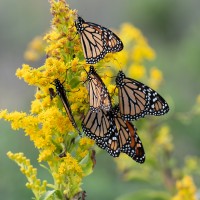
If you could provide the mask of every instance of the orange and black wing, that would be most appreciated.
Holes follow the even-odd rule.
[[[105,85],[100,77],[96,72],[93,66],[90,66],[90,69],[88,73],[89,91],[89,97],[90,109],[93,110],[102,109],[108,111],[111,109],[111,99],[107,89]]]
[[[79,34],[80,34],[81,42],[83,49],[85,59],[86,57],[86,62],[89,64],[93,64],[104,58],[107,53],[112,52],[117,52],[122,50],[123,49],[123,45],[121,41],[118,37],[118,36],[108,29],[97,24],[90,22],[85,22],[79,15],[76,21],[75,20],[75,25]]]
[[[109,118],[109,114],[108,114],[111,108],[111,101],[110,96],[105,85],[99,76],[96,72],[93,66],[90,66],[90,69],[88,73],[89,91],[89,96],[90,108],[87,114],[82,123],[83,132],[87,135],[85,136],[87,136],[96,141],[96,144],[100,147],[104,149],[107,147],[107,141],[110,136],[111,131],[112,127]]]
[[[109,128],[110,130],[110,123],[109,121],[107,112],[103,110],[99,109],[100,110],[94,111],[89,110],[87,114],[82,123],[82,128],[84,133],[90,138],[96,141],[96,143],[103,145],[100,147],[103,148],[106,144],[106,142],[110,135]]]
[[[119,106],[121,114],[123,119],[128,121],[133,120],[137,120],[137,119],[145,116],[146,115],[163,115],[169,111],[169,107],[166,101],[155,91],[149,87],[140,82],[130,78],[127,78],[123,72],[121,71],[120,70],[116,78],[116,84],[118,88]]]
[[[131,142],[130,142],[129,146],[123,148],[122,152],[126,153],[128,155],[137,162],[140,163],[144,163],[145,159],[145,152],[141,141],[137,133],[136,132],[137,129],[133,126],[134,125],[127,121],[126,120],[126,124],[128,128],[130,135]],[[134,153],[131,152],[134,151]]]
[[[119,111],[119,107],[117,106],[115,106],[112,110],[113,117],[115,121],[115,125],[118,133],[118,141],[120,149],[121,152],[125,153],[137,162],[142,163],[145,161],[145,154],[143,146],[141,141],[139,137],[136,132],[136,128],[129,122],[122,119]]]

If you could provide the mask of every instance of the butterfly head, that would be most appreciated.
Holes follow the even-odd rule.
[[[54,82],[55,88],[56,86],[56,91],[59,93],[60,90],[61,92],[64,88],[62,83],[61,83],[59,79],[55,79]]]
[[[90,66],[90,69],[88,73],[86,70],[85,70],[87,74],[87,80],[91,81],[94,77],[95,74],[96,76],[96,72],[94,67],[92,66]]]
[[[82,19],[84,18],[82,18],[79,16],[78,15],[76,22],[81,23],[86,22]]]
[[[85,22],[79,15],[75,21],[75,25],[78,31],[81,31],[82,27],[82,24]]]
[[[90,66],[89,74],[91,74],[95,72],[95,70],[93,66]]]
[[[117,87],[121,87],[123,83],[123,79],[125,78],[125,74],[120,70],[118,73],[117,77],[116,78],[116,83]]]
[[[56,86],[61,84],[59,79],[55,79],[54,81],[55,85]]]

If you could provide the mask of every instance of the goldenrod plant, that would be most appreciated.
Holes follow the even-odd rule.
[[[66,90],[71,109],[79,128],[81,129],[81,123],[89,108],[88,93],[85,84],[87,84],[87,72],[90,65],[86,64],[79,37],[74,23],[77,17],[77,10],[71,10],[68,4],[63,0],[49,0],[51,8],[52,18],[50,30],[43,37],[38,36],[30,43],[25,54],[26,59],[32,61],[39,59],[42,55],[46,57],[44,64],[36,68],[24,63],[21,69],[17,69],[16,76],[20,79],[22,79],[28,84],[36,87],[35,99],[30,103],[30,113],[18,111],[10,112],[7,110],[0,111],[0,117],[5,120],[10,122],[13,130],[23,129],[25,136],[28,136],[39,153],[38,160],[42,167],[49,171],[49,175],[53,178],[52,182],[39,179],[37,173],[38,170],[31,165],[31,161],[25,157],[24,153],[16,153],[8,152],[8,157],[19,165],[21,171],[27,178],[26,187],[32,190],[35,199],[39,200],[50,199],[85,199],[84,192],[81,185],[84,177],[89,175],[93,172],[95,165],[94,150],[95,142],[83,135],[81,137],[72,125],[66,113],[60,98],[57,96],[51,100],[49,92],[49,88],[55,88],[54,80],[59,79],[64,86]],[[114,159],[120,174],[121,172],[125,181],[135,181],[139,180],[162,186],[159,190],[151,190],[125,195],[119,198],[120,200],[125,199],[156,199],[189,200],[197,199],[197,190],[194,182],[192,176],[199,174],[198,167],[200,163],[198,158],[194,157],[186,158],[184,168],[178,167],[172,153],[174,148],[173,141],[173,133],[166,121],[170,118],[174,118],[178,120],[182,120],[182,115],[174,113],[173,102],[169,94],[163,94],[169,103],[171,110],[166,116],[158,117],[151,116],[144,119],[139,120],[136,125],[144,146],[146,154],[146,162],[142,165],[135,162],[129,157],[124,154],[119,157]],[[115,77],[118,71],[122,69],[126,75],[142,82],[157,90],[164,82],[164,76],[161,70],[155,66],[151,66],[150,61],[155,59],[156,55],[155,51],[149,46],[148,42],[139,29],[128,23],[123,23],[117,33],[124,45],[123,51],[113,54],[107,54],[104,59],[94,65],[100,75],[105,83],[112,97],[113,103],[117,103],[116,98],[117,90],[112,77]],[[185,120],[191,119],[195,115],[200,115],[200,97],[198,97],[194,108],[185,116]]]

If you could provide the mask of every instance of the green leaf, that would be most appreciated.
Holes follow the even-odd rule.
[[[79,163],[82,165],[86,164],[88,162],[89,158],[89,154],[87,154]]]
[[[169,193],[162,191],[146,190],[141,190],[141,191],[128,194],[122,196],[116,199],[119,200],[134,200],[132,199],[141,200],[169,200],[170,198],[170,197]]]
[[[51,174],[51,173],[50,169],[46,166],[42,164],[39,165],[46,170]]]
[[[58,190],[50,190],[52,191],[48,191],[41,196],[39,200],[48,200],[50,197],[55,197],[55,195],[59,198],[57,199],[62,199],[62,195],[60,191]],[[54,199],[56,198],[52,198]]]
[[[80,81],[78,77],[75,77],[71,79],[69,83],[71,87],[72,88],[78,87],[77,86],[80,82]]]
[[[87,176],[92,173],[93,169],[93,163],[91,159],[90,158],[90,154],[87,154],[79,163],[81,166],[83,170],[85,176]]]

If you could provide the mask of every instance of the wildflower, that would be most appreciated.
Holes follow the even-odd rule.
[[[167,151],[167,152],[171,152],[173,149],[172,140],[172,136],[170,134],[170,128],[167,126],[162,126],[160,129],[155,141],[156,145],[157,143],[157,148],[163,149]]]
[[[177,193],[173,198],[172,196],[172,200],[197,200],[196,193],[196,187],[193,181],[192,177],[188,176],[184,176],[183,179],[176,182]]]
[[[197,104],[200,105],[200,95],[198,95],[196,99]]]
[[[158,88],[163,80],[163,76],[162,73],[158,68],[154,67],[152,69],[151,67],[150,74],[149,84],[152,88],[156,89]]]
[[[36,37],[30,42],[26,51],[24,54],[25,59],[31,61],[35,61],[39,59],[44,53],[45,44],[41,36],[38,36]]]
[[[46,192],[47,182],[45,179],[42,183],[41,180],[37,178],[37,169],[33,167],[30,163],[30,160],[25,157],[23,153],[19,153],[13,154],[13,153],[9,151],[7,154],[9,158],[15,161],[20,167],[21,172],[26,175],[26,176],[28,180],[27,185],[26,183],[27,188],[31,189],[34,194],[36,198],[38,198]]]
[[[146,70],[144,66],[136,64],[134,64],[130,66],[129,71],[129,75],[135,79],[141,79],[145,76]]]

